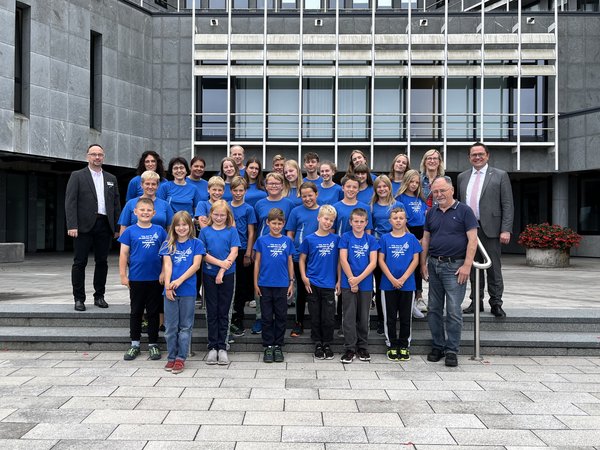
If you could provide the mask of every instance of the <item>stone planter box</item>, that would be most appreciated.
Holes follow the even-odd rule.
[[[570,264],[570,255],[568,251],[563,251],[556,249],[544,249],[526,248],[526,263],[528,266],[544,268],[559,268],[568,267]]]

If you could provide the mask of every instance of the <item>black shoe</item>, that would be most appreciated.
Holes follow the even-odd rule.
[[[433,348],[429,354],[427,356],[427,361],[433,362],[437,362],[441,360],[444,356],[444,352],[442,350],[435,348]]]
[[[385,334],[384,331],[384,326],[383,322],[378,322],[376,333],[379,335],[383,336]]]
[[[475,310],[474,301],[472,301],[470,305],[465,309],[463,310],[463,314],[474,314]],[[480,312],[484,312],[484,306],[483,301],[480,301]]]
[[[80,301],[75,301],[74,309],[77,311],[84,311],[86,310],[86,306],[85,306],[84,302]]]
[[[94,300],[94,305],[101,308],[108,308],[109,305],[106,302],[103,297],[100,297]]]
[[[278,345],[277,344],[274,348],[273,354],[274,360],[275,363],[279,363],[284,362],[284,355],[280,346]]]
[[[314,355],[315,358],[318,359],[325,359],[325,355],[323,346],[321,344],[317,344],[315,348]]]
[[[505,318],[506,316],[506,314],[500,305],[494,305],[492,306],[491,307],[491,312],[495,317],[500,318]]]
[[[458,362],[456,353],[446,353],[445,360],[445,365],[449,367],[454,367],[458,366]]]
[[[324,357],[326,360],[330,360],[333,359],[334,355],[334,354],[329,345],[327,344],[325,344],[323,348],[324,353]]]

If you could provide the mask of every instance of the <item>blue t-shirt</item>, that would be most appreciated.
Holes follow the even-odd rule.
[[[287,197],[289,199],[293,202],[295,208],[296,206],[302,205],[302,201],[300,197],[298,195],[298,191],[296,187],[291,187]]]
[[[165,228],[171,224],[174,213],[171,207],[167,202],[157,197],[154,201],[154,208],[156,213],[151,220],[152,224],[156,224]],[[117,224],[127,227],[136,224],[138,221],[137,217],[133,212],[138,201],[138,197],[128,201],[122,211]]]
[[[317,185],[318,191],[318,203],[321,205],[333,205],[339,201],[343,198],[343,191],[341,186],[337,184],[333,184],[331,187],[325,188],[319,184]]]
[[[309,209],[302,205],[294,208],[291,213],[285,225],[285,231],[291,231],[295,233],[293,242],[295,250],[293,257],[294,261],[298,261],[299,255],[299,248],[305,237],[317,231],[318,227],[318,220],[317,222],[319,208],[313,209]]]
[[[337,212],[336,220],[334,225],[335,229],[335,233],[341,236],[352,229],[349,222],[351,212],[357,208],[362,208],[367,212],[368,220],[365,230],[372,230],[372,221],[370,211],[370,205],[360,202],[354,205],[347,205],[341,201],[333,205]]]
[[[235,227],[226,227],[220,230],[216,230],[210,226],[201,229],[199,238],[206,248],[206,253],[220,260],[225,260],[231,251],[232,247],[240,247],[240,241],[238,233]],[[214,276],[218,274],[220,267],[209,263],[204,260],[203,265],[203,273]],[[235,272],[235,260],[231,267],[224,273],[228,275]]]
[[[358,192],[356,199],[360,202],[367,204],[370,204],[373,196],[374,191],[372,186],[368,186],[363,190]]]
[[[269,234],[269,228],[266,222],[269,212],[273,208],[279,208],[284,212],[285,220],[287,221],[294,206],[293,202],[288,197],[284,197],[277,201],[271,201],[266,198],[259,200],[256,204],[255,209],[257,218],[258,226],[257,236]]]
[[[162,261],[159,252],[161,245],[167,236],[166,231],[161,226],[152,224],[149,228],[143,228],[137,224],[130,226],[121,234],[118,240],[121,244],[129,246],[129,279],[132,281],[158,281],[162,268]]]
[[[401,202],[397,201],[393,205],[385,206],[379,205],[378,203],[374,203],[371,210],[372,220],[374,231],[375,236],[378,240],[383,235],[392,231],[392,227],[389,221],[390,212],[395,208],[400,207],[404,209],[404,205]]]
[[[303,182],[311,182],[318,186],[324,181],[320,175],[317,179],[313,180],[311,180],[306,177],[303,178]]]
[[[392,188],[392,194],[395,198],[397,193],[400,188],[402,183],[400,182],[391,180]]]
[[[309,279],[311,284],[321,288],[335,289],[335,285],[337,280],[338,250],[338,243],[340,238],[335,234],[330,234],[323,237],[314,233],[305,237],[300,247],[300,253],[307,255],[306,262],[306,275]]]
[[[419,197],[415,197],[403,194],[398,198],[405,206],[407,214],[407,220],[408,226],[423,226],[425,223],[426,214],[427,210],[427,205],[424,200]]]
[[[209,199],[208,188],[208,182],[205,180],[201,178],[198,180],[193,180],[189,177],[187,177],[186,182],[191,184],[196,187],[200,195],[200,197],[201,201],[205,201]]]
[[[257,238],[258,239],[254,245],[254,250],[261,255],[258,282],[258,286],[271,287],[288,287],[290,275],[288,269],[288,257],[294,253],[292,240],[289,237],[282,235],[276,238],[269,234]]]
[[[200,201],[197,205],[196,207],[194,216],[197,217],[208,217],[212,204],[209,199],[205,201]]]
[[[401,277],[405,272],[411,263],[414,255],[421,252],[422,248],[418,240],[413,234],[407,232],[401,237],[395,237],[390,233],[383,235],[379,242],[381,247],[379,251],[385,255],[385,263],[395,279]],[[399,290],[404,291],[412,291],[416,290],[414,271]],[[395,290],[392,284],[386,276],[382,273],[380,289],[385,290]]]
[[[134,198],[137,198],[143,195],[143,189],[141,184],[142,182],[141,177],[142,176],[138,175],[133,178],[129,182],[127,191],[126,196],[126,202]],[[165,183],[168,181],[164,178],[160,180],[160,183]]]
[[[233,206],[230,201],[228,206],[230,206],[234,216],[236,229],[237,229],[240,241],[240,249],[247,249],[248,239],[248,225],[256,225],[257,221],[255,212],[253,207],[245,203],[238,206]]]
[[[192,265],[195,256],[206,254],[205,248],[202,242],[195,238],[191,238],[182,243],[176,242],[174,254],[169,254],[166,241],[161,245],[160,256],[171,258],[172,264],[172,270],[171,281],[176,280],[188,270]],[[188,296],[197,297],[196,278],[196,273],[185,280],[175,291],[175,295],[181,297]]]
[[[367,233],[363,233],[363,237],[357,238],[351,230],[340,237],[339,246],[340,249],[347,249],[348,253],[347,259],[354,277],[360,275],[370,263],[370,256],[371,252],[379,250],[380,246],[375,238]],[[359,291],[373,291],[373,278],[370,274],[364,280],[359,283]],[[341,288],[350,289],[348,278],[342,268],[341,279]]]
[[[424,230],[430,232],[429,254],[433,256],[442,256],[458,258],[464,258],[465,256],[468,242],[467,231],[478,227],[478,222],[471,208],[462,202],[455,200],[454,204],[444,212],[436,205],[431,208],[427,214]]]
[[[229,183],[225,183],[223,196],[222,197],[223,200],[227,202],[230,202],[233,198],[231,191],[231,184]]]
[[[267,197],[267,194],[265,190],[258,189],[256,182],[249,185],[244,198],[246,203],[247,203],[254,208],[258,201]]]
[[[167,201],[175,212],[184,210],[193,216],[196,206],[201,200],[199,192],[192,184],[188,183],[184,185],[178,185],[171,181],[161,184],[157,193],[157,197]]]

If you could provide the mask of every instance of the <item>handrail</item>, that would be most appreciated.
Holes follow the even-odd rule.
[[[480,271],[487,269],[492,265],[491,259],[480,239],[478,237],[477,242],[477,247],[484,260],[483,262],[473,262],[473,266],[475,269],[475,287],[474,285],[475,292],[473,297],[474,307],[474,353],[471,359],[476,361],[480,361],[483,359],[480,354],[480,292],[479,288],[480,282]]]

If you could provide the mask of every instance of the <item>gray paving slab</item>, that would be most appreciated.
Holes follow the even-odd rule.
[[[9,408],[11,409],[6,408],[0,409],[0,421],[14,412],[17,410],[14,408]]]
[[[29,376],[18,376],[12,375],[14,376],[3,376],[0,380],[0,386],[17,386],[22,385],[28,382],[34,378],[35,377]]]
[[[38,376],[31,379],[25,384],[30,385],[50,385],[59,386],[63,385],[68,386],[86,386],[91,384],[96,378],[95,376]]]
[[[115,385],[111,386],[81,386],[59,385],[57,386],[53,386],[46,390],[40,395],[45,396],[56,396],[60,397],[69,396],[96,397],[107,397],[114,393],[119,387]]]
[[[69,397],[57,397],[53,398],[49,397],[23,396],[18,396],[6,395],[0,398],[0,408],[11,408],[15,409],[22,408],[39,408],[41,409],[58,408],[69,400]]]
[[[459,445],[506,445],[537,446],[544,446],[546,443],[539,439],[536,434],[529,430],[519,430],[515,429],[507,430],[485,429],[464,429],[452,428],[448,430]]]
[[[502,371],[497,373],[497,375],[506,381],[521,382],[526,382],[528,381],[545,383],[546,382],[563,382],[568,381],[564,378],[566,374],[547,373],[543,372],[525,373],[521,371],[510,372],[506,372]]]
[[[89,376],[106,377],[110,376],[119,377],[127,377],[134,376],[132,375],[140,370],[136,367],[94,367],[92,368],[88,367],[82,368],[73,367],[69,368],[64,368],[65,370],[69,369],[74,370],[73,375],[78,376]],[[54,368],[50,370],[58,370]]]
[[[507,416],[503,415],[479,414],[478,416],[488,429],[521,429],[525,430],[536,429],[565,429],[567,428],[564,423],[553,416],[548,414],[532,415],[511,415]],[[578,416],[564,416],[567,417],[580,417]]]
[[[358,413],[348,412],[323,412],[323,424],[326,426],[336,427],[353,426],[369,426],[402,427],[404,424],[397,413],[383,412],[378,412],[368,413],[362,412]]]
[[[184,411],[172,410],[167,415],[163,423],[168,424],[190,424],[194,425],[217,424],[241,425],[244,420],[245,415],[250,413],[241,410],[235,411],[219,411],[215,410],[207,411],[183,410]]]
[[[210,371],[206,371],[198,370],[194,375],[194,377],[203,378],[208,378],[217,377],[225,379],[232,378],[260,378],[257,374],[258,370],[246,369],[223,369],[217,368]],[[279,375],[271,377],[266,376],[263,378],[277,378],[281,376],[280,372]],[[269,371],[262,371],[261,369],[260,374],[266,375]]]
[[[289,389],[285,388],[283,389],[277,388],[271,389],[266,387],[262,388],[258,387],[259,388],[252,388],[250,398],[257,399],[266,399],[277,398],[288,399],[292,398],[305,399],[315,399],[319,398],[319,390],[308,388],[293,388]]]
[[[119,409],[126,410],[134,409],[140,402],[142,398],[126,398],[122,397],[118,398],[108,397],[72,397],[61,406],[61,409],[84,409],[107,410],[105,409],[115,410]]]
[[[534,401],[557,402],[586,403],[600,403],[600,399],[591,393],[581,392],[548,392],[526,391],[522,393]]]
[[[24,367],[13,371],[9,376],[32,376],[36,377],[40,376],[53,377],[65,377],[73,374],[79,369],[75,368],[40,368]],[[76,375],[81,376],[81,373]]]
[[[191,441],[193,442],[185,441],[177,441],[177,450],[233,450],[237,447],[235,442],[207,442]],[[168,440],[160,441],[149,441],[144,448],[144,450],[167,450],[173,448],[173,442]]]
[[[538,414],[540,415],[545,414],[580,415],[585,415],[585,410],[579,406],[574,405],[569,402],[548,402],[544,401],[538,402],[525,402],[503,401],[500,403],[512,414],[518,415],[523,414],[527,415]],[[600,412],[600,403],[596,404],[588,404],[591,405],[597,405]]]
[[[506,380],[497,373],[487,372],[440,372],[436,374],[444,381],[477,381],[475,382],[484,381],[504,381]]]
[[[479,391],[483,390],[480,384],[473,381],[423,381],[417,380],[413,382],[418,390],[427,390],[434,391],[438,390],[443,391]]]
[[[264,379],[260,380],[253,378],[231,378],[220,380],[219,387],[228,388],[254,388],[264,386],[268,386],[273,388],[282,389],[286,388],[286,384],[289,380],[283,378],[277,379],[269,379],[268,381]],[[297,379],[292,381],[298,381]]]
[[[15,397],[28,397],[37,396],[42,394],[53,387],[50,385],[23,385],[19,386],[0,386],[0,399],[6,396]]]
[[[89,440],[105,440],[117,426],[112,424],[58,424],[40,423],[32,427],[30,431],[23,435],[23,439],[55,439],[80,440],[84,441]]]
[[[564,379],[569,382],[580,383],[600,383],[600,371],[599,373],[595,373],[573,374],[564,374],[560,376]],[[547,380],[550,381],[555,381],[553,380]]]
[[[600,415],[600,403],[577,403],[573,406],[575,406],[586,413],[590,415]]]
[[[455,445],[455,441],[446,429],[441,428],[430,429],[432,428],[396,428],[374,427],[367,427],[366,431],[369,443],[382,444],[411,445],[427,444],[444,445]]]
[[[161,387],[131,386],[120,386],[111,393],[112,397],[147,397],[163,398],[167,397],[174,398],[180,397],[184,391],[184,387]]]
[[[24,409],[19,409],[11,414],[2,421],[6,422],[41,423],[80,423],[92,413],[92,409]]]
[[[133,408],[137,410],[173,410],[177,411],[196,410],[200,411],[203,410],[208,410],[213,400],[209,398],[142,398]],[[116,400],[126,400],[124,398]]]
[[[433,371],[423,372],[408,372],[377,370],[376,373],[379,379],[384,380],[410,380],[433,381],[437,381],[441,380],[440,374]]]
[[[154,439],[159,440],[182,441],[189,441],[193,440],[197,433],[199,426],[197,425],[149,424],[119,424],[114,430],[108,439],[111,440],[139,440],[142,436],[146,437],[150,436]]]
[[[0,439],[0,448],[4,449],[17,450],[49,450],[53,448],[56,450],[57,440],[30,440],[6,439]]]
[[[215,398],[210,405],[210,410],[221,411],[284,411],[284,400],[276,398],[274,399],[241,398],[243,399],[231,398]]]
[[[236,450],[264,450],[266,447],[270,450],[325,450],[325,444],[321,443],[286,443],[264,442],[238,442],[236,446]],[[327,449],[329,449],[331,444],[327,444]]]
[[[393,412],[398,413],[402,412],[407,413],[432,413],[433,411],[427,401],[421,400],[404,400],[400,401],[378,400],[365,400],[356,400],[358,410],[363,413],[380,412]]]
[[[417,390],[413,391],[409,390],[393,390],[389,389],[385,391],[389,397],[390,400],[398,400],[396,401],[405,400],[421,401],[436,400],[441,400],[445,401],[458,400],[458,396],[452,391],[443,391]]]
[[[247,411],[243,419],[243,425],[309,425],[313,426],[318,425],[323,425],[322,413],[316,411],[312,412],[284,411],[275,412],[255,411]]]
[[[589,382],[545,382],[544,384],[553,391],[558,392],[579,392],[600,393],[600,382],[593,383]]]
[[[459,398],[463,401],[528,401],[532,400],[530,397],[519,391],[453,391],[456,395]],[[538,398],[541,400],[545,395],[552,394],[551,392],[543,392],[535,391],[536,394],[539,394]]]
[[[492,414],[505,415],[512,414],[510,410],[503,406],[503,404],[497,401],[429,401],[428,404],[436,414]]]
[[[147,441],[106,441],[102,440],[92,441],[86,441],[83,446],[81,440],[60,440],[51,450],[78,450],[83,447],[87,450],[113,450],[117,448],[120,450],[140,450],[145,448]]]
[[[534,430],[534,432],[547,446],[562,447],[567,447],[600,446],[600,429],[594,430]]]
[[[350,388],[350,382],[346,379],[342,379],[329,378],[325,379],[290,379],[286,380],[285,387],[289,389],[298,388],[307,388],[314,389],[325,388],[346,389]]]
[[[95,359],[101,352],[80,352],[76,351],[70,352],[65,352],[57,351],[55,352],[46,352],[39,357],[39,359],[62,360],[80,360],[82,361]]]
[[[303,371],[286,370],[285,375],[285,379],[313,379],[317,378],[317,370],[301,370]],[[260,379],[276,379],[282,376],[281,370],[274,370],[263,369],[259,370],[256,370],[255,373],[256,374],[255,378]],[[338,370],[336,373],[342,374]]]
[[[296,426],[284,426],[283,429],[281,439],[282,442],[306,442],[327,443],[331,442],[336,443],[367,443],[367,437],[363,427],[353,427],[349,426],[339,427],[334,427]]]
[[[220,386],[222,382],[222,377],[207,378],[179,377],[175,375],[161,378],[156,380],[155,386],[159,388],[168,387],[179,387],[183,388],[188,387],[192,387],[215,388]],[[139,378],[145,379],[150,377],[131,377],[134,381]]]
[[[320,379],[359,380],[373,380],[378,379],[377,372],[371,370],[355,371],[339,371],[317,370],[316,377]]]
[[[249,388],[221,388],[217,389],[205,388],[195,388],[185,388],[181,396],[184,398],[231,398],[240,399],[249,398],[251,389]]]
[[[400,418],[406,427],[421,428],[484,428],[484,425],[475,414],[463,413],[438,413],[432,414],[400,413]]]
[[[479,381],[478,384],[487,391],[535,391],[548,392],[551,390],[546,383],[527,381]]]
[[[393,379],[379,380],[350,379],[350,386],[354,389],[372,389],[395,390],[408,390],[413,391],[418,390],[413,381],[407,380],[397,380]]]
[[[104,409],[94,411],[86,417],[83,423],[98,423],[121,424],[161,424],[169,412],[168,410],[140,410],[118,409]]]
[[[159,383],[160,378],[156,377],[143,377],[121,376],[105,376],[101,377],[98,377],[91,382],[89,386],[104,386],[102,385],[111,386],[144,386],[148,387],[153,386],[160,386]]]
[[[308,411],[315,411],[317,412],[332,411],[358,412],[357,403],[355,400],[327,400],[323,399],[319,400],[301,399],[285,399],[285,411],[295,411],[299,412]]]
[[[600,416],[586,416],[560,415],[556,415],[556,419],[560,420],[563,423],[570,429],[574,429],[583,430],[587,429],[592,430],[600,430]],[[529,428],[543,428],[541,427],[533,426]]]
[[[376,399],[381,400],[390,398],[385,390],[365,389],[319,389],[319,398],[324,399]]]
[[[229,441],[240,441],[281,442],[281,426],[272,426],[262,425],[258,426],[252,425],[245,426],[233,425],[202,425],[196,437],[197,441],[214,441],[218,442]]]
[[[26,423],[0,422],[0,439],[18,439],[27,433],[35,426],[34,424]]]

